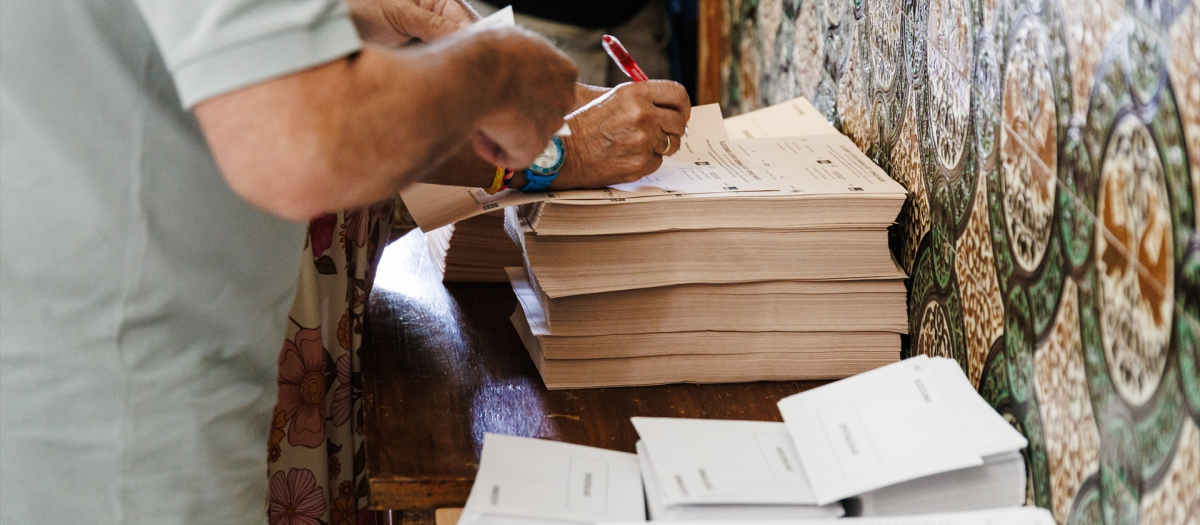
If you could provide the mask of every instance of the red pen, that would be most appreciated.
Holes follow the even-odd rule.
[[[644,73],[624,47],[616,37],[609,35],[602,36],[602,46],[609,55],[617,64],[620,69],[635,82],[645,81],[649,80],[648,76]]]

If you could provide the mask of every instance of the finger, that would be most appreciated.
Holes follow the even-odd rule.
[[[664,134],[659,136],[658,143],[653,149],[655,155],[665,156],[668,149],[672,147],[672,141],[669,134]]]
[[[681,136],[678,134],[668,133],[666,135],[668,139],[667,146],[661,154],[663,156],[671,156],[680,149],[681,143]]]
[[[398,34],[412,37],[427,42],[452,34],[459,29],[459,25],[444,17],[438,15],[411,2],[402,0],[386,4],[384,11],[384,16],[388,23]]]
[[[686,129],[687,121],[686,117],[682,113],[673,110],[655,107],[652,111],[652,118],[657,125],[657,129],[664,133],[676,135],[683,135]]]
[[[684,114],[685,118],[690,115],[690,102],[685,88],[676,82],[664,80],[652,80],[634,84],[642,93],[646,97],[656,106],[663,108],[676,110]]]

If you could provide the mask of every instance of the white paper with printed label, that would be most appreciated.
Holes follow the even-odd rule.
[[[632,422],[646,448],[651,462],[664,490],[664,501],[667,505],[686,504],[765,504],[816,505],[816,498],[801,468],[795,448],[784,424],[775,422],[633,417]]]
[[[956,360],[942,357],[928,359],[938,372],[939,381],[951,399],[951,404],[970,442],[974,445],[977,452],[985,458],[996,455],[1017,451],[1027,446],[1028,440],[983,399],[974,388]]]
[[[1036,507],[1014,507],[955,513],[949,513],[909,516],[879,517],[868,517],[844,519],[808,519],[780,521],[746,520],[734,520],[674,521],[674,525],[820,525],[844,525],[850,523],[857,525],[1057,525],[1049,510]],[[632,523],[608,523],[600,525],[641,525]]]
[[[968,438],[932,363],[924,356],[918,356],[785,398],[779,402],[780,411],[791,435],[818,503],[825,504],[905,481],[982,464],[982,457]]]
[[[572,523],[593,523],[599,521],[645,521],[645,513],[642,484],[637,457],[633,454],[551,441],[486,433],[478,472],[459,524],[467,525],[483,517],[502,517]]]

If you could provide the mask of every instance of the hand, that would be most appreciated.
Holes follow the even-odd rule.
[[[428,42],[451,34],[469,25],[480,17],[470,7],[458,0],[348,0],[353,20],[362,38],[367,41],[392,47],[399,47],[410,43],[415,40]]]
[[[594,188],[634,181],[656,170],[662,164],[662,157],[677,152],[690,112],[690,102],[685,89],[676,82],[655,80],[620,85],[568,117],[573,135],[564,138],[567,161],[551,189]]]
[[[476,32],[480,51],[496,66],[497,74],[493,85],[477,88],[502,91],[506,97],[495,110],[481,118],[471,138],[475,152],[490,163],[515,169],[527,167],[547,145],[554,133],[562,126],[563,118],[573,107],[577,69],[570,59],[541,36],[520,28],[496,28]]]
[[[613,88],[589,85],[580,83],[576,85],[575,91],[576,95],[573,111],[579,109],[611,91]]]

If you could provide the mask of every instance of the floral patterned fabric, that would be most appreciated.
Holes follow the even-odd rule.
[[[395,203],[390,200],[343,213],[325,215],[311,220],[287,334],[279,356],[278,400],[274,410],[268,448],[269,498],[267,512],[270,525],[351,525],[370,522],[363,430],[363,413],[359,354],[364,310],[382,250],[391,234]]]

